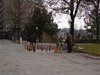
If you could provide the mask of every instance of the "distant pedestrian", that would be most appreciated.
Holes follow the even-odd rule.
[[[68,52],[69,53],[73,52],[72,51],[72,35],[69,33],[67,33],[67,39],[66,39]]]

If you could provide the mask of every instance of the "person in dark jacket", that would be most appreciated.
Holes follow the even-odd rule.
[[[72,51],[72,35],[69,33],[67,33],[67,41],[66,39],[67,45],[68,53],[71,53]]]
[[[33,34],[31,34],[30,39],[30,49],[34,50],[32,51],[35,52],[36,51],[35,46],[36,48],[36,36],[33,32]]]

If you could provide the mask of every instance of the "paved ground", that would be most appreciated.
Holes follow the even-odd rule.
[[[60,53],[54,53],[53,51],[47,52],[38,50],[34,53],[35,52],[29,52],[24,49],[24,45],[22,44],[15,44],[11,42],[6,40],[2,40],[2,42],[0,39],[0,75],[100,75],[100,57],[91,56],[86,54],[78,53],[64,53],[66,52]]]

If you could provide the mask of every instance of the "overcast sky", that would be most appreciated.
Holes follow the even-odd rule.
[[[54,17],[54,21],[58,24],[58,28],[69,28],[70,27],[68,23],[68,19],[69,19],[68,15],[62,14],[58,15],[58,14]],[[75,29],[84,29],[84,21],[81,17],[81,19],[76,18],[75,21],[74,25],[75,23]]]

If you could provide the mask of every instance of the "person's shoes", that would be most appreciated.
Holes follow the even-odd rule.
[[[32,51],[35,52],[35,50]]]
[[[68,52],[66,53],[70,53],[72,52]]]
[[[37,50],[33,49],[33,53],[34,52]]]

